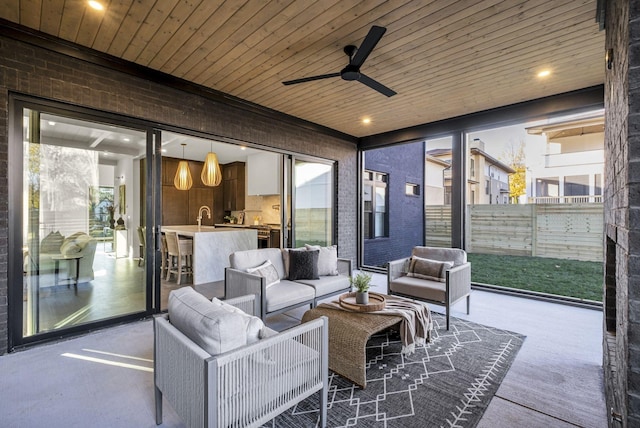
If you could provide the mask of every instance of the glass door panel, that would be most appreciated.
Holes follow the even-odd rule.
[[[307,244],[327,246],[333,244],[334,228],[334,169],[332,164],[294,159],[293,195],[293,219],[294,247],[299,247]]]
[[[452,158],[452,137],[425,140],[426,159],[425,166],[425,246],[451,247],[452,219]]]
[[[137,156],[146,149],[146,132],[106,124],[24,109],[22,117],[23,129],[23,216],[22,220],[23,286],[22,335],[27,337],[98,321],[146,311],[146,294],[145,267],[137,242],[137,228],[140,224],[140,213],[133,201],[140,191]]]

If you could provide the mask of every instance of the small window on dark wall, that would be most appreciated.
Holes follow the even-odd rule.
[[[420,194],[420,186],[417,184],[410,183],[406,183],[405,187],[405,191],[406,195],[413,196],[419,196]]]
[[[387,186],[388,178],[387,174],[370,171],[365,171],[363,183],[364,220],[363,229],[365,239],[371,239],[388,236],[388,212],[387,208],[388,204]]]

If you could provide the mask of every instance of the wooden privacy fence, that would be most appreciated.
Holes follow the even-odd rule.
[[[603,203],[589,203],[587,204],[541,204],[511,205],[471,205],[467,211],[467,221],[466,248],[468,252],[490,254],[504,254],[602,262],[604,253],[603,244]],[[450,206],[427,206],[425,212],[427,245],[442,246],[450,245]]]

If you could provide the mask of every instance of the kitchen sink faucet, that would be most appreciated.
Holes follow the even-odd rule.
[[[205,205],[204,205],[200,207],[199,210],[197,218],[198,230],[200,231],[203,211],[206,211],[208,218],[211,219],[211,211],[209,207]]]

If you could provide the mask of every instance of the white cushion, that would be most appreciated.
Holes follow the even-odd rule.
[[[270,260],[266,260],[265,262],[258,266],[251,268],[245,269],[249,273],[253,273],[261,276],[265,278],[267,283],[266,286],[267,288],[281,281],[278,273],[275,267]]]
[[[212,304],[223,309],[224,310],[238,314],[242,316],[245,325],[246,339],[246,344],[254,343],[260,340],[261,336],[261,330],[265,327],[263,321],[258,317],[250,315],[238,308],[214,297],[212,300]]]
[[[321,247],[321,246],[305,244],[305,248],[308,250],[319,250],[318,265],[318,276],[334,276],[339,275],[338,266],[338,259],[337,248],[335,245],[326,247]]]
[[[289,306],[293,306],[307,302],[311,302],[315,297],[315,292],[314,288],[297,282],[286,280],[282,280],[269,289],[266,296],[267,308],[267,312],[272,312]]]
[[[349,277],[342,275],[338,276],[322,276],[316,280],[296,280],[300,283],[311,286],[315,289],[316,297],[320,297],[329,294],[337,292],[341,290],[347,292],[350,288]]]
[[[170,293],[168,306],[169,320],[175,327],[200,347],[211,355],[217,355],[247,344],[247,322],[243,316],[235,312],[228,311],[216,305],[190,287],[183,287]]]
[[[258,249],[239,251],[229,254],[230,267],[239,270],[246,271],[246,269],[255,267],[268,259],[274,265],[281,279],[285,278],[287,274],[284,267],[282,253],[279,248],[265,248],[261,249]]]

